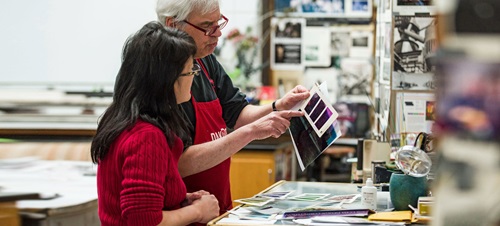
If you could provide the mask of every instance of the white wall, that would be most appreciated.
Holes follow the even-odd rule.
[[[227,26],[223,31],[223,38],[231,29],[238,28],[243,33],[248,26],[253,27],[255,34],[260,34],[260,29],[261,25],[259,19],[259,14],[261,5],[261,1],[255,0],[236,1],[234,0],[221,0],[221,13],[228,17],[230,21]]]
[[[128,36],[136,31],[147,22],[156,19],[155,8],[156,0],[87,0],[83,1],[63,0],[29,0],[25,1],[11,0],[4,0],[0,5],[0,28],[2,29],[0,39],[0,83],[113,83],[120,64],[121,50],[124,42]],[[257,26],[258,0],[237,1],[231,0],[221,0],[221,12],[228,17],[230,21],[228,25],[223,31],[223,38],[233,27],[239,27],[242,31],[248,26]]]
[[[0,82],[14,82],[99,83],[106,83],[113,82],[120,64],[121,50],[125,39],[148,21],[156,20],[155,7],[155,0],[140,1],[132,0],[109,0],[105,1],[97,0],[74,1],[62,0],[30,0],[26,1],[8,0],[2,2],[0,8],[0,25],[2,32],[0,39]]]

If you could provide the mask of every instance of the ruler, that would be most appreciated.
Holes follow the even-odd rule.
[[[287,212],[283,213],[283,219],[298,219],[309,218],[317,216],[367,216],[371,213],[375,212],[369,209],[346,209],[344,210],[326,210],[304,211],[297,211]]]

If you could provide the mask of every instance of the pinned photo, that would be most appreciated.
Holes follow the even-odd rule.
[[[402,6],[406,5],[411,6],[425,6],[432,5],[430,0],[398,0],[396,1],[398,6]]]
[[[433,14],[436,12],[436,6],[433,5],[431,0],[394,0],[393,3],[393,12],[402,15],[414,15],[417,13],[424,14],[422,13]]]
[[[349,31],[345,30],[341,30],[339,31],[332,29],[331,36],[331,41],[330,48],[331,56],[347,56],[349,55],[350,43],[351,39]]]
[[[422,73],[434,71],[434,64],[433,64],[438,46],[436,40],[436,18],[433,16],[394,16],[394,29],[393,33],[394,45],[394,53],[395,57],[394,62],[394,71],[397,71],[409,73]]]
[[[371,31],[354,31],[350,32],[350,40],[351,40],[349,52],[349,56],[352,57],[364,57],[368,56],[373,55],[373,32]]]
[[[275,70],[303,70],[305,57],[304,55],[303,36],[303,31],[305,27],[306,20],[303,18],[271,18],[271,27],[272,29],[270,42],[271,52],[271,68]]]

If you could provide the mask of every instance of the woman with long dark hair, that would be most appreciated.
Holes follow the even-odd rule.
[[[98,165],[97,178],[99,216],[102,225],[185,225],[196,222],[205,223],[218,215],[219,211],[217,199],[206,191],[187,193],[186,188],[178,171],[178,160],[185,146],[191,143],[188,125],[183,117],[181,109],[178,104],[188,101],[191,97],[190,90],[193,79],[199,72],[199,65],[193,64],[196,45],[193,39],[187,34],[179,30],[167,28],[157,22],[149,22],[127,40],[123,49],[122,63],[115,82],[113,101],[101,118],[91,148],[92,161]]]

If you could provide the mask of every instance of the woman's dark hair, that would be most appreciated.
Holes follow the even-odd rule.
[[[136,33],[127,39],[123,48],[122,63],[115,82],[112,102],[100,119],[96,133],[91,146],[91,158],[94,163],[98,163],[106,154],[115,140],[123,131],[132,127],[138,119],[151,123],[163,131],[169,145],[172,146],[174,141],[174,134],[180,137],[185,144],[191,143],[187,125],[176,99],[174,91],[174,84],[183,70],[187,61],[196,54],[196,45],[193,39],[185,32],[171,28],[166,28],[158,22],[149,22]]]

